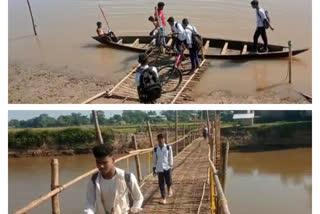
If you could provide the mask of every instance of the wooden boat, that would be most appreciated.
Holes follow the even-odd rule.
[[[231,40],[221,39],[209,38],[203,37],[203,44],[208,47],[206,53],[206,59],[220,59],[239,60],[262,59],[276,58],[285,57],[289,57],[289,52],[288,47],[276,45],[268,45],[269,52],[259,53],[253,53],[253,43],[251,42]],[[118,36],[119,40],[117,42],[108,40],[104,37],[94,36],[92,38],[96,40],[101,43],[113,48],[137,52],[145,52],[149,48],[155,43],[155,39],[149,36]],[[292,54],[293,56],[304,52],[308,50],[308,48],[303,49],[292,50]],[[172,40],[170,37],[166,37],[167,44],[171,44]],[[260,43],[259,47],[263,45]],[[185,53],[188,55],[188,52]]]

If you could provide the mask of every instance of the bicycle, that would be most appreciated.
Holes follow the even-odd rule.
[[[156,53],[156,57],[154,58],[158,59],[158,58],[161,54],[165,54],[165,53],[167,49],[165,41],[165,36],[161,33],[159,28],[158,27],[157,32],[155,35],[151,36],[151,38],[155,39],[154,45],[153,43],[145,52],[145,54],[154,56]]]
[[[182,79],[182,73],[179,67],[182,61],[183,55],[183,51],[179,53],[173,65],[166,65],[158,69],[158,74],[159,78],[162,88],[162,93],[166,93],[174,91],[178,88],[181,83]]]

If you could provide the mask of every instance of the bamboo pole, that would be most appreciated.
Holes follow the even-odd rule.
[[[109,31],[111,31],[111,29],[105,15],[103,10],[99,4],[99,6],[100,10],[102,14],[107,25]]]
[[[37,36],[36,27],[35,25],[33,16],[31,6],[29,0],[27,0],[27,5],[28,3],[29,10],[31,17],[33,28],[35,36]]]
[[[129,77],[141,66],[139,64],[134,67],[134,68],[130,70],[128,74],[119,82],[109,91],[107,90],[99,93],[88,99],[81,103],[82,104],[87,104],[93,101],[94,100],[99,98],[104,95],[111,96],[114,91]]]
[[[93,118],[94,118],[95,126],[97,134],[98,139],[100,143],[100,144],[104,144],[100,128],[98,118],[97,112],[94,110],[92,110]]]
[[[220,163],[221,157],[221,142],[220,125],[220,112],[218,111],[216,111],[215,116],[215,123],[214,121],[215,129],[215,148],[216,152],[215,150],[216,157],[217,161],[216,159],[216,164],[219,163],[220,170],[221,168],[221,161]]]
[[[292,82],[292,45],[291,41],[288,41],[289,51],[289,84],[293,83]]]
[[[222,177],[222,186],[225,193],[226,189],[226,182],[228,163],[229,144],[228,140],[227,142],[222,143],[222,155],[223,165],[222,172],[223,170]]]
[[[216,155],[216,149],[215,144],[216,146],[215,141],[215,127],[214,129],[215,125],[215,122],[214,121],[210,122],[212,123],[211,128],[212,137],[211,139],[212,143],[211,141],[211,147],[212,151],[211,156],[213,163],[216,164],[215,153]]]
[[[142,177],[141,168],[139,154],[138,154],[135,156],[136,166],[138,181],[140,182],[142,181]],[[132,141],[134,144],[135,149],[136,149],[137,151],[138,147],[136,140],[136,136],[134,134],[132,137]]]
[[[200,213],[201,208],[205,193],[205,189],[206,183],[205,181],[203,184],[203,189],[201,198],[200,203],[198,207],[197,214],[201,214]]]
[[[52,159],[51,164],[51,190],[53,190],[59,187],[59,164],[58,159]],[[60,210],[59,195],[57,194],[51,198],[52,202],[52,214],[60,214]]]
[[[186,133],[185,124],[183,126],[183,137],[184,135],[183,143],[184,141],[183,146],[183,150],[186,146],[186,138],[185,137]]]
[[[178,139],[178,111],[175,111],[175,139],[177,142]],[[176,143],[175,147],[176,149],[176,154],[178,154],[179,150],[178,143]]]
[[[166,137],[165,141],[167,145],[169,142],[169,134],[167,130],[165,136]]]
[[[154,144],[152,135],[151,126],[149,121],[147,121],[148,130],[149,140],[152,147],[153,148],[154,148]]]

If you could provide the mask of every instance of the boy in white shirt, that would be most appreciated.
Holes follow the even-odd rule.
[[[167,184],[168,192],[170,198],[173,194],[172,187],[172,174],[173,160],[173,156],[172,147],[168,145],[165,144],[165,142],[163,134],[159,134],[157,137],[159,145],[154,148],[153,157],[153,171],[154,175],[158,175],[158,181],[162,199],[159,203],[166,204],[166,197],[165,184]]]
[[[143,196],[140,190],[140,188],[134,174],[125,172],[124,170],[117,168],[114,165],[115,160],[113,156],[113,150],[112,146],[103,144],[93,147],[93,153],[96,160],[96,164],[99,171],[92,176],[88,183],[87,190],[87,202],[85,208],[84,213],[89,214],[120,214],[137,213],[142,210],[141,208],[143,201]],[[130,208],[130,196],[132,197],[133,204]]]
[[[253,0],[252,2],[251,0],[251,5],[256,11],[257,27],[254,36],[254,51],[257,52],[258,52],[257,46],[258,40],[259,37],[261,36],[263,40],[264,44],[263,49],[259,50],[262,52],[268,52],[268,42],[266,30],[265,26],[265,22],[268,22],[268,20],[264,9],[259,7],[259,3],[258,0]]]

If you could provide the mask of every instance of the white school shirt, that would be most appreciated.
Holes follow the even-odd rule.
[[[195,27],[190,25],[190,23],[185,29],[186,39],[186,43],[187,41],[188,46],[192,48],[192,29],[197,33],[198,33]]]
[[[141,72],[145,70],[145,69],[149,67],[149,65],[144,65],[146,66],[141,66],[141,67],[137,69],[136,76],[135,75],[136,85],[137,87],[140,86],[140,80]],[[156,68],[153,66],[151,68],[153,72],[155,72],[158,78],[158,73]]]
[[[167,146],[165,143],[164,145],[161,149],[160,146],[158,146],[156,148],[156,152],[157,153],[153,152],[153,167],[156,167],[156,172],[163,172],[164,170],[168,170],[173,167],[173,155],[172,148],[170,145],[168,151]]]
[[[178,33],[177,37],[180,41],[184,41],[186,38],[185,30],[182,25],[181,23],[175,22],[174,21],[174,25],[171,28],[172,32],[174,33]]]
[[[115,196],[116,184],[116,175],[115,175],[110,179],[105,179],[100,175],[100,180],[101,192],[103,196],[103,200],[100,201],[103,203],[103,206],[107,212],[111,214],[112,212],[113,204]]]
[[[262,8],[258,8],[260,9],[256,9],[256,15],[257,23],[257,27],[264,27],[264,22],[263,24],[264,19],[267,19],[265,12],[266,11]]]

